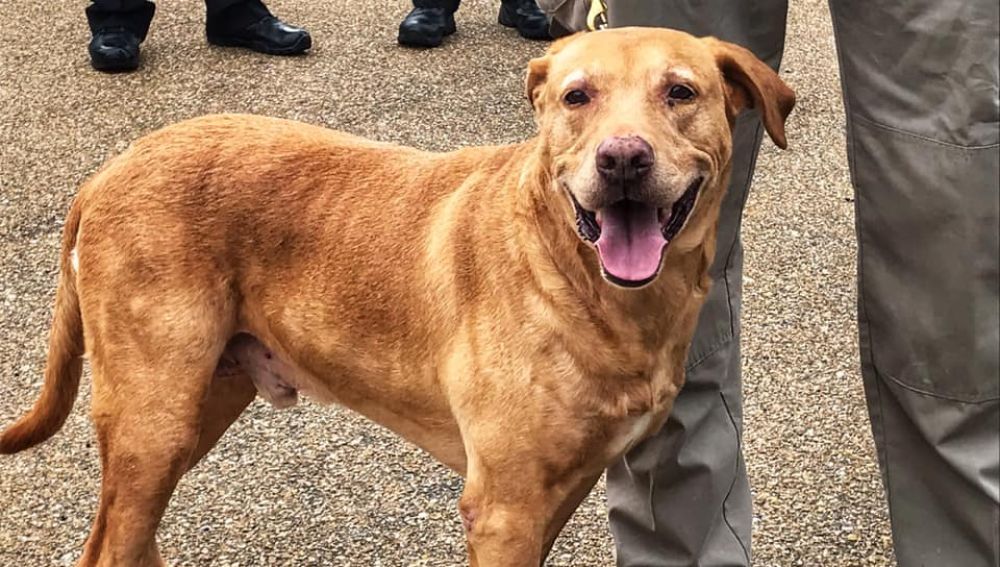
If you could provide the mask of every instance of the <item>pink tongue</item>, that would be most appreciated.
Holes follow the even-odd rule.
[[[596,244],[603,267],[611,275],[626,281],[640,281],[648,279],[655,275],[660,265],[662,251],[667,242],[662,234],[656,208],[630,201],[622,201],[612,206],[603,209],[599,212],[601,233]]]

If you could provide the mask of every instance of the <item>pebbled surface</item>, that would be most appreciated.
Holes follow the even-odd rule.
[[[272,0],[274,13],[313,32],[314,52],[302,58],[276,58],[206,45],[202,4],[195,0],[161,1],[138,73],[110,77],[89,70],[83,3],[0,0],[0,21],[6,21],[0,67],[0,423],[7,424],[32,404],[40,384],[62,218],[79,183],[140,134],[188,117],[219,111],[255,112],[318,123],[362,135],[434,149],[520,140],[534,128],[521,84],[525,62],[544,48],[497,24],[495,1],[466,0],[457,16],[458,30],[439,50],[411,51],[396,46],[395,31],[409,4],[402,0]],[[745,314],[746,454],[756,500],[755,565],[892,565],[887,519],[864,406],[855,345],[853,208],[843,141],[843,118],[830,23],[825,1],[792,2],[784,74],[798,92],[799,103],[788,129],[790,150],[783,154],[765,141],[744,225],[747,252]],[[280,413],[259,399],[198,468],[184,478],[161,527],[161,549],[173,566],[250,565],[448,566],[464,562],[463,528],[456,506],[462,482],[420,452],[348,412],[305,403]],[[88,413],[88,377],[80,400],[62,433],[41,448],[0,460],[0,565],[71,565],[79,555],[96,503],[99,469]],[[599,487],[580,509],[557,543],[549,565],[612,566],[602,491]]]

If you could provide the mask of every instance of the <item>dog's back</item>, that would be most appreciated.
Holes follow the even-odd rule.
[[[443,155],[377,142],[298,122],[248,115],[217,115],[186,121],[146,135],[104,166],[81,189],[72,209],[77,222],[68,224],[63,279],[72,290],[73,308],[64,310],[83,323],[73,330],[82,338],[72,363],[79,366],[84,326],[88,353],[102,359],[105,345],[132,344],[134,349],[153,351],[166,342],[196,358],[217,359],[229,336],[251,337],[276,357],[291,362],[294,371],[277,387],[301,390],[323,401],[343,403],[385,424],[421,405],[436,423],[452,428],[450,412],[440,402],[434,371],[437,350],[476,295],[489,294],[474,239],[503,237],[489,226],[505,214],[504,193],[489,190],[488,178],[518,174],[523,161],[512,159],[519,147],[473,148]],[[5,451],[18,451],[54,435],[71,408],[79,373],[53,370],[34,420],[27,420],[8,435]],[[419,443],[423,434],[402,424],[393,429]],[[453,447],[437,456],[461,467]],[[56,369],[65,367],[58,350],[49,349]],[[391,407],[366,408],[372,399]],[[401,390],[388,394],[386,383]]]

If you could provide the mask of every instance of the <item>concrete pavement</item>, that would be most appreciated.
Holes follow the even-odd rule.
[[[301,120],[379,139],[434,149],[515,141],[531,135],[534,126],[521,89],[525,62],[545,49],[496,24],[495,1],[466,0],[458,14],[459,32],[438,50],[414,51],[397,47],[394,30],[410,5],[405,0],[275,0],[269,4],[278,16],[311,29],[316,47],[308,57],[283,59],[207,46],[203,33],[203,8],[197,0],[162,0],[146,44],[140,72],[112,77],[89,70],[84,3],[0,0],[0,21],[6,22],[0,67],[0,425],[5,425],[31,406],[40,385],[62,219],[79,184],[104,161],[142,134],[185,118],[213,112],[252,112]],[[799,103],[788,128],[790,151],[781,152],[765,141],[745,220],[746,269],[745,314],[746,454],[757,504],[753,548],[756,566],[892,565],[888,525],[864,404],[856,354],[853,211],[843,138],[844,123],[830,23],[825,1],[803,0],[792,3],[783,76],[798,91]],[[465,546],[455,506],[462,482],[419,451],[349,412],[307,403],[280,413],[257,401],[205,461],[183,480],[161,527],[161,551],[172,565],[265,565],[440,566],[462,564]],[[89,377],[64,431],[40,448],[0,460],[0,565],[71,565],[79,554],[96,505],[100,467],[89,422]],[[612,565],[601,484],[563,532],[550,565]]]

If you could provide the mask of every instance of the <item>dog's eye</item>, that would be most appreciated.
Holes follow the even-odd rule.
[[[694,91],[690,88],[684,85],[678,85],[680,84],[671,86],[668,92],[668,99],[670,102],[679,101],[688,101],[692,99],[696,96]]]
[[[573,106],[580,106],[590,102],[590,97],[583,90],[575,89],[567,92],[563,98],[566,104]]]

